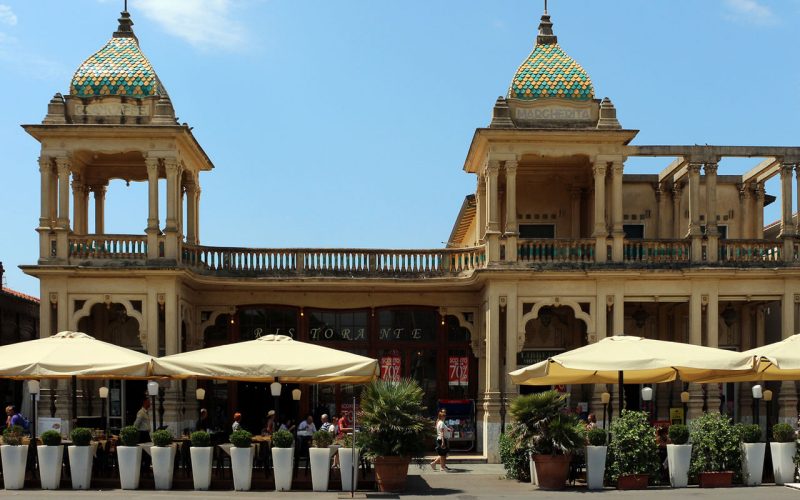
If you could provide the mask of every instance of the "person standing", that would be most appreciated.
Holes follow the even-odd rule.
[[[203,407],[200,411],[200,415],[196,425],[196,431],[208,431],[210,427],[210,423],[207,410]]]
[[[151,404],[150,399],[146,398],[142,401],[142,406],[138,411],[133,425],[137,429],[139,436],[139,443],[145,443],[150,441],[150,434],[152,430],[151,420],[149,411]]]
[[[237,412],[233,414],[232,432],[237,432],[235,431],[241,430],[241,420],[242,416],[240,412]]]
[[[274,433],[275,429],[275,421],[276,415],[275,410],[269,410],[266,421],[261,433],[265,436],[270,436]]]
[[[436,471],[436,465],[440,464],[443,472],[452,470],[446,466],[446,460],[449,449],[448,439],[452,430],[445,422],[446,414],[446,409],[441,409],[437,415],[436,432],[436,450],[438,457],[431,462],[431,467]]]

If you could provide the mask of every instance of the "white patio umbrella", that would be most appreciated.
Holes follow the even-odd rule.
[[[294,383],[363,383],[375,379],[379,372],[378,362],[374,359],[314,344],[296,341],[287,336],[275,335],[266,335],[255,340],[228,344],[153,359],[154,374],[178,379],[193,378],[215,379],[239,381],[266,382],[276,381]]]
[[[744,352],[741,354],[754,356],[758,361],[758,366],[756,370],[751,372],[730,374],[717,374],[698,380],[702,383],[731,382],[800,380],[800,334],[796,334],[778,342],[754,348]]]
[[[621,387],[625,382],[637,384],[670,382],[677,378],[689,382],[712,376],[754,373],[754,355],[682,343],[654,340],[632,336],[612,336],[582,347],[556,355],[538,363],[510,372],[513,383],[524,385],[547,385],[601,383],[618,383],[620,387],[620,410],[621,406]]]

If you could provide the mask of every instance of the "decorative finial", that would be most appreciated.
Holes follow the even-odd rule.
[[[547,0],[544,0],[544,14],[542,15],[539,27],[537,39],[537,44],[553,44],[557,43],[557,38],[554,34],[552,28],[552,23],[548,13]]]
[[[127,12],[128,11],[127,6],[127,0],[124,0],[124,5],[123,12]],[[547,9],[546,6],[546,0],[545,1],[545,13]]]
[[[127,0],[124,0],[123,11],[122,11],[118,20],[119,24],[117,31],[113,32],[113,37],[118,38],[133,38],[137,40],[132,28],[133,24],[134,24],[130,17],[127,7]]]
[[[547,0],[544,0],[544,14],[547,14],[548,12],[548,6],[547,8],[548,3]],[[127,0],[125,0],[126,2],[127,4]]]

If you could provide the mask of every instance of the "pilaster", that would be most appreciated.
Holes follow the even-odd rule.
[[[488,263],[497,262],[500,256],[499,247],[500,225],[499,219],[498,188],[499,160],[489,160],[486,170],[486,190],[488,198],[487,229],[486,227]]]
[[[592,236],[595,240],[595,260],[599,263],[607,261],[607,244],[606,240],[608,235],[605,209],[606,205],[606,199],[605,195],[606,187],[606,179],[607,165],[602,161],[596,160],[593,166],[594,186],[594,231]]]
[[[39,159],[39,168],[41,180],[40,193],[40,213],[39,224],[36,230],[39,234],[39,258],[40,262],[51,259],[51,239],[50,235],[53,227],[53,221],[51,215],[51,188],[54,175],[53,160],[50,156],[41,156]]]
[[[706,193],[706,226],[707,248],[707,260],[715,263],[718,259],[718,244],[719,234],[716,216],[717,212],[717,180],[718,162],[707,162],[704,166],[705,173]]]
[[[690,220],[688,228],[688,237],[691,238],[691,258],[692,262],[700,262],[702,259],[702,237],[700,223],[700,195],[699,191],[701,163],[692,162],[688,164],[689,186],[689,206]]]
[[[612,218],[613,222],[612,235],[613,239],[612,248],[612,258],[614,262],[623,262],[624,241],[623,220],[623,164],[622,160],[614,160],[612,168],[612,189],[613,193],[612,208]]]

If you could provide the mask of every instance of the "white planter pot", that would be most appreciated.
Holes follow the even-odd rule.
[[[538,482],[536,472],[535,462],[533,458],[533,454],[529,452],[529,464],[531,483],[533,485],[538,485]]]
[[[213,447],[191,447],[190,452],[194,489],[197,490],[208,490],[210,486],[212,470]]]
[[[770,442],[774,476],[776,485],[781,485],[794,482],[795,468],[793,458],[796,451],[796,443],[794,441],[786,443],[780,443],[774,442]]]
[[[72,486],[72,490],[86,490],[90,488],[93,462],[93,450],[92,446],[68,446],[68,452],[71,476]]]
[[[0,448],[0,460],[2,460],[4,487],[8,490],[13,490],[22,489],[24,485],[25,472],[27,459],[28,445],[20,445],[16,446],[8,445],[2,445]]]
[[[607,446],[586,446],[586,462],[587,468],[586,477],[588,490],[599,490],[603,489],[605,468],[607,451]]]
[[[309,450],[312,479],[312,487],[313,491],[328,491],[330,468],[331,453],[329,448],[310,448]]]
[[[282,448],[272,447],[273,468],[273,472],[276,491],[287,491],[291,490],[293,470],[293,460],[294,448]]]
[[[136,490],[139,486],[140,474],[141,468],[142,448],[138,446],[117,446],[117,458],[120,477],[120,481],[121,489],[126,490]]]
[[[762,480],[766,443],[742,443],[743,455],[743,468],[744,484],[750,486],[756,486],[761,484]]]
[[[692,444],[675,445],[667,444],[667,456],[669,471],[670,483],[673,488],[685,487],[688,485],[688,473],[691,460],[691,456]]]
[[[155,486],[155,490],[169,490],[172,486],[174,467],[174,462],[176,450],[174,446],[160,447],[153,446],[150,448],[152,460],[152,464]]]
[[[231,464],[234,486],[235,491],[249,491],[251,486],[254,451],[255,450],[253,446],[246,448],[231,447]],[[290,473],[290,481],[291,479],[291,471]]]
[[[358,467],[360,450],[356,449],[355,454],[355,474],[352,473],[353,461],[353,449],[343,447],[338,450],[340,467],[342,491],[351,491],[351,476],[354,476],[355,482],[353,490],[357,490],[358,486]]]
[[[38,459],[41,484],[41,488],[45,490],[54,490],[60,487],[62,471],[63,451],[63,446],[59,445],[55,446],[43,446],[37,446]]]

